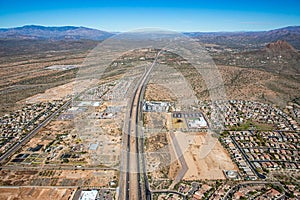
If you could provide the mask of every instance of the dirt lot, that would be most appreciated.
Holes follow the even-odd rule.
[[[67,188],[51,188],[31,187],[17,187],[15,188],[0,188],[0,200],[36,200],[40,199],[47,200],[57,199],[62,200],[68,200],[71,195],[75,192],[75,189]]]
[[[179,142],[180,147],[185,160],[188,167],[188,169],[183,178],[184,180],[215,179],[225,179],[225,176],[223,174],[223,170],[237,170],[237,166],[232,162],[228,154],[216,138],[213,138],[208,135],[208,133],[184,133],[178,132],[174,134],[176,138]]]
[[[169,123],[168,119],[170,116],[168,114],[164,113],[146,112],[144,114],[144,123],[146,128],[149,129],[155,129],[160,130],[164,129],[165,130],[169,127]]]
[[[86,169],[76,170],[72,169],[68,170],[49,170],[40,168],[42,169],[36,170],[19,170],[11,169],[13,170],[6,169],[2,169],[0,172],[2,178],[0,181],[0,185],[17,186],[77,186],[86,186],[105,187],[109,187],[109,181],[117,181],[119,176],[118,172],[114,170],[89,169],[85,170]]]
[[[186,132],[174,131],[175,138],[173,138],[172,134],[166,133],[157,133],[149,131],[146,144],[146,151],[151,153],[147,155],[148,170],[152,171],[151,175],[157,180],[167,178],[174,180],[177,174],[181,174],[180,177],[186,180],[202,180],[206,179],[210,180],[221,179],[225,179],[223,172],[223,170],[238,170],[237,166],[232,162],[227,152],[219,142],[217,138],[212,137],[211,133],[191,132]],[[186,129],[187,127],[184,118],[171,118],[171,114],[153,113],[144,113],[144,121],[146,127],[154,130],[166,130],[161,128],[163,125],[174,130],[177,130],[182,128]],[[186,172],[182,177],[181,166],[176,162],[177,158],[183,156],[185,160],[187,168]],[[175,154],[174,152],[181,152],[180,155]],[[175,147],[173,145],[178,143],[180,145]],[[157,125],[161,125],[158,128]],[[173,141],[177,140],[177,143]],[[169,163],[175,163],[172,165]],[[172,123],[172,128],[170,126]]]

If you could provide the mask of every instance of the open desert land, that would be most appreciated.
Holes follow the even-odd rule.
[[[299,84],[299,80],[291,77],[278,74],[271,73],[266,71],[252,68],[245,68],[241,67],[231,66],[217,65],[218,68],[222,77],[225,88],[227,99],[234,99],[249,100],[269,103],[278,105],[278,106],[282,107],[286,106],[288,102],[299,98],[300,90]]]
[[[283,108],[290,101],[298,100],[300,91],[299,80],[296,74],[292,75],[286,72],[279,73],[271,68],[267,70],[260,67],[247,66],[250,64],[245,61],[240,65],[230,65],[225,63],[229,59],[229,55],[222,55],[221,52],[223,62],[219,62],[219,55],[212,55],[212,59],[215,59],[216,64],[216,68],[221,76],[221,79],[216,80],[216,85],[220,85],[224,86],[226,97],[228,99],[233,99],[250,100],[274,104],[278,105]],[[189,84],[189,87],[193,89],[198,100],[210,100],[209,92],[207,89],[204,74],[199,74],[192,65],[188,63],[181,57],[170,52],[162,54],[159,62],[169,65],[165,70],[165,65],[159,65],[159,67],[154,70],[155,77],[150,81],[145,94],[145,100],[159,100],[174,101],[178,100],[178,95],[180,95],[180,91],[173,90],[171,91],[172,86],[168,86],[168,84],[172,84],[172,81],[183,81]],[[287,60],[284,65],[280,64],[285,69],[289,71],[291,63]],[[172,76],[176,77],[176,79],[172,79]],[[176,76],[175,69],[178,73]],[[294,62],[293,58],[290,62]]]
[[[52,54],[42,60],[36,53],[28,62],[25,55],[0,65],[4,70],[0,72],[5,77],[0,83],[0,93],[3,97],[1,101],[1,113],[10,112],[26,104],[52,101],[68,98],[76,92],[86,91],[74,101],[72,105],[44,127],[12,157],[0,171],[1,175],[0,185],[19,186],[84,186],[109,187],[109,181],[117,182],[119,178],[120,153],[122,145],[122,130],[125,113],[124,109],[127,104],[132,86],[137,81],[137,77],[144,72],[143,62],[138,59],[146,56],[147,51],[136,52],[130,52],[117,60],[117,65],[111,65],[108,69],[104,80],[95,79],[74,81],[77,76],[78,68],[66,70],[48,69],[44,68],[54,65],[80,65],[87,54],[87,50],[74,55],[68,51],[66,55]],[[168,56],[174,58],[175,54],[167,54],[157,62],[167,62],[178,71],[171,70],[173,77],[182,77],[186,79],[173,79],[181,81],[176,84],[172,84],[168,79],[160,79],[152,81],[147,85],[144,100],[149,101],[162,101],[171,103],[169,112],[143,112],[143,119],[146,137],[145,147],[149,184],[155,188],[166,188],[173,184],[177,184],[181,180],[188,181],[226,179],[223,170],[238,170],[226,150],[210,132],[189,132],[186,117],[173,118],[172,114],[176,106],[181,106],[178,102],[182,100],[186,91],[178,87],[183,82],[193,88],[195,95],[200,101],[210,99],[204,79],[188,64],[181,58],[172,60]],[[223,65],[216,65],[223,79],[227,99],[237,99],[273,103],[284,106],[290,101],[298,98],[300,93],[299,81],[289,76],[285,76],[260,69]],[[22,199],[24,195],[36,198],[40,197],[46,199],[49,194],[62,199],[73,191],[68,189],[57,190],[43,189],[29,190],[23,188],[16,190],[14,194],[10,195],[11,190],[7,188],[2,188],[4,193],[14,199]],[[96,131],[92,133],[81,130],[80,120],[86,121],[91,116],[95,116]],[[106,83],[111,86],[102,88],[101,99],[88,99],[93,95],[94,87],[99,89]],[[84,109],[79,106],[93,101],[100,104],[91,108]],[[79,112],[77,122],[72,119],[74,110]],[[150,51],[150,59],[145,64],[151,63],[154,51]],[[121,64],[127,56],[131,57],[125,65]],[[157,185],[156,181],[165,181],[165,185],[160,183]],[[186,165],[182,165],[180,159],[183,159]],[[61,116],[71,117],[66,120]],[[110,92],[107,88],[116,90]],[[133,66],[138,66],[135,71]]]
[[[40,93],[42,93],[48,89],[71,82],[76,76],[78,68],[73,68],[68,70],[52,69],[47,69],[47,67],[55,65],[72,65],[80,67],[90,50],[96,46],[99,43],[95,41],[55,41],[33,40],[0,40],[1,44],[0,51],[0,76],[2,77],[0,81],[0,93],[2,97],[0,100],[0,113],[2,114],[12,111],[21,106],[21,104],[15,104],[17,102]]]
[[[93,79],[91,80],[82,80],[74,81],[61,85],[51,88],[45,90],[44,92],[40,93],[34,95],[16,102],[18,105],[27,104],[32,104],[40,102],[46,102],[51,101],[64,99],[71,96],[75,93],[79,93],[89,88],[87,86],[99,84],[99,80]]]
[[[1,107],[1,114],[9,112],[21,107],[22,103],[27,100],[29,102],[36,100],[45,100],[49,96],[53,97],[58,94],[58,98],[70,93],[72,89],[72,83],[78,74],[78,70],[90,51],[99,43],[95,42],[82,41],[80,42],[67,42],[63,49],[57,49],[50,42],[44,46],[40,44],[36,44],[31,51],[25,52],[26,46],[22,46],[23,51],[16,51],[17,47],[11,48],[11,54],[6,55],[8,51],[4,46],[1,52],[3,55],[0,66],[1,70],[0,93],[3,98],[0,99]],[[234,66],[222,65],[218,63],[217,67],[222,77],[228,99],[248,99],[276,103],[283,105],[299,96],[299,81],[292,77],[270,72],[259,68],[254,68],[239,66]],[[171,53],[163,53],[159,61],[167,64],[182,74],[193,89],[198,99],[202,100],[209,99],[209,94],[206,88],[204,79],[182,58]],[[134,66],[147,62],[139,60],[139,58],[148,56],[148,60],[153,59],[153,52],[141,51],[133,51],[125,54],[114,62],[119,64],[107,68],[111,75],[122,74]],[[154,100],[168,100],[172,101],[176,100],[176,95],[172,94],[170,96],[166,95],[168,89],[161,84],[152,85],[151,80],[145,95],[145,99]],[[79,67],[68,70],[48,69],[46,68],[53,65],[74,65]],[[155,94],[154,90],[161,90],[160,94]],[[157,69],[157,73],[162,70],[164,73],[164,69]],[[223,56],[222,59],[226,60],[228,58]],[[47,90],[51,88],[57,88],[49,91]],[[39,95],[46,91],[45,95]],[[164,68],[163,64],[159,67]],[[8,55],[10,59],[6,59]],[[15,102],[22,102],[18,104]]]
[[[169,101],[171,102],[176,100],[176,98],[174,94],[173,95],[171,90],[165,87],[161,84],[149,83],[146,88],[145,95],[144,99],[148,101]]]
[[[0,200],[24,200],[22,199],[30,200],[35,200],[39,199],[48,200],[54,199],[67,200],[75,193],[76,189],[77,188],[65,188],[37,187],[17,187],[13,188],[0,188]]]
[[[55,186],[68,187],[66,186],[83,187],[91,186],[98,187],[109,187],[109,182],[113,181],[116,182],[118,181],[118,172],[114,170],[94,169],[75,169],[73,168],[61,170],[59,169],[48,169],[44,168],[30,169],[1,169],[1,185],[6,186]]]

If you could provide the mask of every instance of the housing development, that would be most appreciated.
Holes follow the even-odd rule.
[[[300,1],[291,0],[279,1],[219,1],[164,0],[139,1],[135,0],[99,1],[41,1],[28,0],[24,1],[0,1],[0,196],[0,200],[243,200],[300,200]]]
[[[223,100],[199,100],[192,102],[190,109],[183,106],[184,99],[173,92],[185,92],[179,88],[165,87],[160,83],[168,80],[158,78],[159,67],[154,66],[167,64],[189,65],[175,55],[153,49],[144,49],[139,51],[131,52],[115,61],[112,66],[125,66],[129,63],[137,66],[119,79],[119,74],[96,82],[92,79],[89,87],[80,87],[75,94],[71,91],[66,93],[63,98],[53,98],[51,90],[27,99],[24,107],[1,116],[1,186],[19,186],[24,195],[39,198],[50,195],[57,199],[242,199],[298,199],[300,195],[298,181],[300,164],[299,155],[300,146],[299,105],[295,103],[290,103],[284,107],[256,101],[235,99]],[[167,75],[172,79],[178,76],[178,72],[169,70]],[[3,194],[10,194],[10,188],[3,189]],[[130,103],[132,110],[127,110]]]

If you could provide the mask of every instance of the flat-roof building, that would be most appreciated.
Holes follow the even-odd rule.
[[[80,197],[79,200],[98,200],[100,198],[99,195],[98,191],[96,190],[91,190],[89,191],[81,191]]]

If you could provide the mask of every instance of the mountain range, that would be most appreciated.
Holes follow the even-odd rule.
[[[27,26],[12,28],[1,28],[0,31],[0,38],[9,39],[41,39],[62,40],[66,40],[64,39],[73,40],[87,39],[92,40],[102,40],[107,38],[113,35],[114,34],[104,31],[83,27],[68,26],[56,27],[49,27],[33,25],[25,25]]]
[[[290,26],[282,28],[266,31],[241,32],[214,32],[206,33],[200,32],[184,33],[190,37],[197,38],[201,42],[222,45],[232,48],[246,48],[251,49],[264,46],[269,43],[279,41],[277,40],[282,40],[286,41],[296,48],[296,49],[300,50],[300,26]]]
[[[200,41],[204,43],[210,43],[219,45],[223,45],[232,48],[246,48],[250,49],[253,48],[262,47],[269,43],[274,42],[280,40],[284,40],[300,51],[300,26],[290,26],[282,28],[266,31],[240,32],[184,32],[183,34],[187,35]],[[112,33],[100,30],[90,28],[82,27],[69,26],[55,27],[49,27],[33,25],[25,25],[27,26],[12,28],[0,28],[0,39],[26,39],[49,40],[80,40],[84,39],[93,40],[103,40],[117,33]]]

